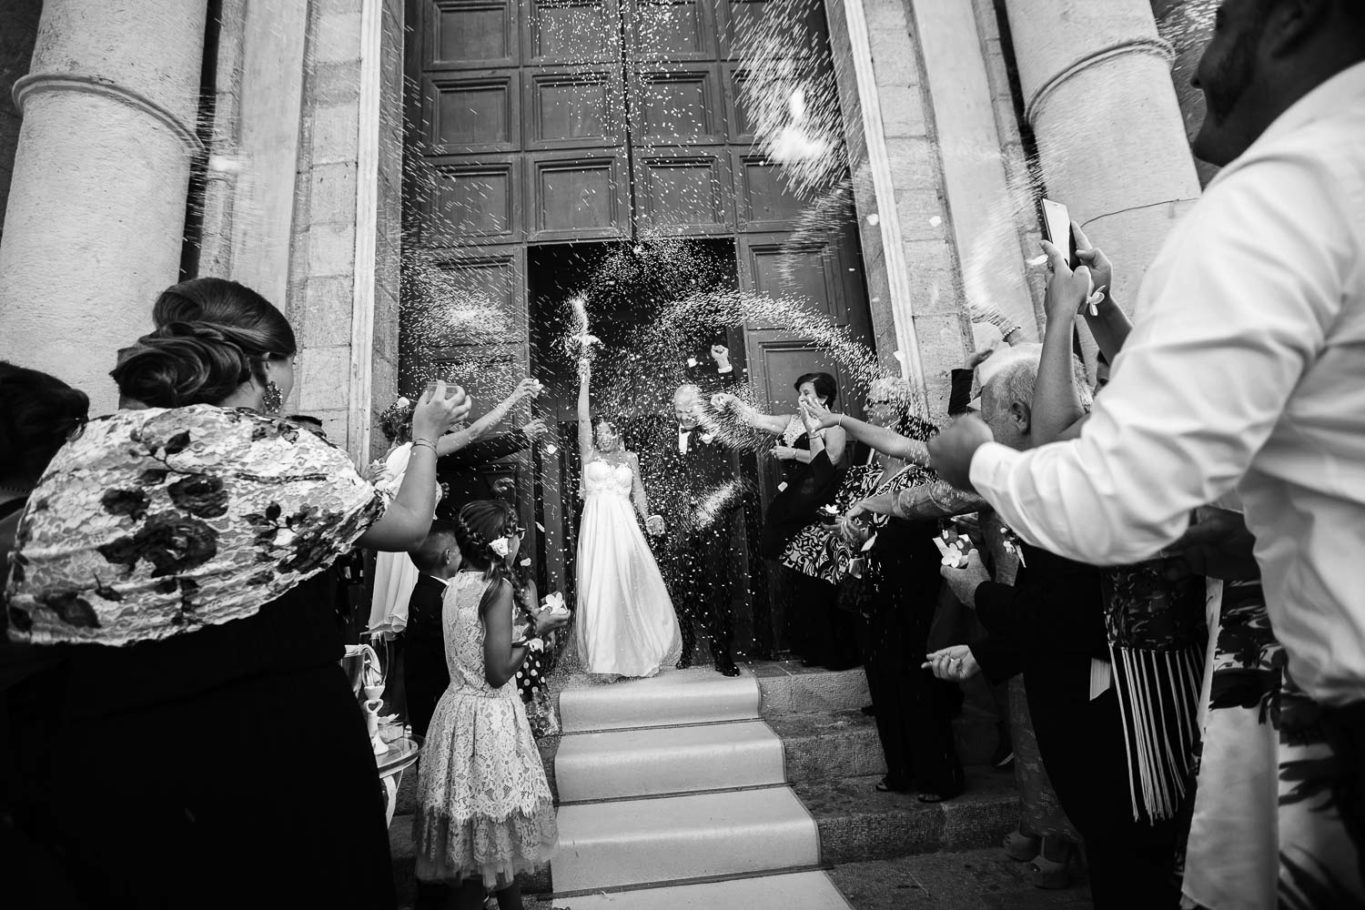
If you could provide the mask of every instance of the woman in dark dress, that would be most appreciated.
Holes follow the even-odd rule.
[[[939,600],[941,559],[933,540],[940,530],[937,519],[910,521],[875,513],[871,505],[937,481],[928,464],[927,442],[938,430],[926,420],[909,385],[901,379],[881,378],[869,390],[868,423],[807,405],[802,411],[819,426],[843,426],[855,442],[872,447],[878,455],[878,469],[861,500],[846,513],[857,518],[840,522],[844,546],[861,555],[861,572],[845,581],[842,596],[857,605],[858,639],[888,773],[877,790],[918,793],[922,802],[937,802],[961,793],[964,774],[953,742],[952,721],[962,701],[957,686],[938,680],[920,666]]]
[[[839,426],[810,431],[799,415],[766,415],[729,393],[720,393],[712,398],[714,406],[752,428],[780,438],[771,453],[782,465],[783,478],[777,493],[768,504],[758,546],[764,559],[779,560],[792,540],[804,530],[823,521],[819,509],[835,500],[846,471],[845,457],[846,435]],[[856,666],[857,660],[851,618],[837,611],[834,586],[824,579],[778,565],[779,581],[788,594],[790,644],[807,665],[820,665],[841,669]],[[814,371],[800,376],[794,384],[799,404],[806,401],[825,409],[832,407],[839,391],[832,375]]]
[[[395,904],[380,785],[361,714],[338,662],[343,650],[326,568],[353,545],[398,551],[418,544],[432,519],[435,487],[435,439],[469,410],[463,392],[428,391],[412,417],[416,449],[403,486],[388,509],[343,452],[273,414],[293,386],[294,333],[280,312],[248,288],[219,279],[196,279],[170,288],[157,303],[158,328],[122,354],[114,372],[126,409],[93,421],[55,456],[21,520],[6,591],[11,636],[58,654],[59,665],[44,692],[47,725],[16,736],[24,767],[47,770],[36,778],[28,835],[52,854],[81,906],[236,907],[257,905],[385,908]]]

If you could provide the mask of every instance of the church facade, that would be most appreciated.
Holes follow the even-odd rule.
[[[682,235],[730,252],[741,290],[794,292],[873,347],[886,370],[904,374],[941,415],[950,371],[995,330],[971,326],[971,308],[989,304],[1037,338],[1042,286],[1024,263],[1038,252],[1037,198],[1044,193],[1068,203],[1098,244],[1123,251],[1116,298],[1130,304],[1146,263],[1202,184],[1184,138],[1198,103],[1186,86],[1203,4],[1168,0],[303,0],[193,0],[116,4],[63,0],[11,0],[0,14],[0,208],[0,358],[53,372],[90,393],[96,413],[116,404],[108,373],[117,350],[147,330],[154,294],[182,277],[219,274],[255,287],[286,310],[303,343],[298,387],[287,411],[313,414],[361,461],[382,450],[374,418],[395,396],[463,360],[535,368],[530,340],[539,316],[535,287],[553,273],[563,245]],[[742,84],[777,55],[828,84],[844,217],[834,229],[810,230],[812,202],[774,160],[772,137]],[[447,270],[453,287],[488,296],[505,317],[499,337],[416,348],[405,335],[418,301],[414,262]],[[734,345],[752,380],[778,394],[809,340],[787,327],[752,324]],[[1120,128],[1096,118],[1096,98],[1124,114]],[[789,91],[786,116],[802,118]]]

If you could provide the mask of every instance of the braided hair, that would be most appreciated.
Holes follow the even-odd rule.
[[[492,548],[494,541],[504,538],[516,528],[516,515],[511,505],[502,500],[475,500],[462,507],[454,523],[455,538],[460,549],[463,564],[482,571],[486,579],[499,582],[490,586],[485,601],[505,583],[512,585],[511,572],[504,560]],[[481,611],[488,603],[480,606]]]

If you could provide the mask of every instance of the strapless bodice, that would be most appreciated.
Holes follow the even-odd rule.
[[[585,466],[583,478],[584,496],[596,493],[607,493],[625,496],[630,496],[633,477],[630,467],[624,464],[613,465],[601,460],[593,460]]]

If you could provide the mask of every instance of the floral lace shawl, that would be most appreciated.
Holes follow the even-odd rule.
[[[91,421],[82,436],[60,450],[32,495],[19,529],[6,590],[12,638],[37,643],[86,642],[116,645],[163,638],[249,616],[307,578],[330,566],[384,511],[384,500],[359,476],[344,452],[283,420],[207,405],[124,411]]]

